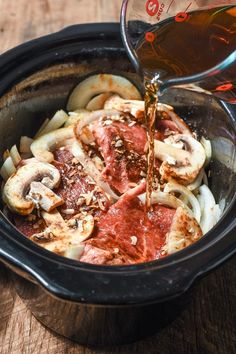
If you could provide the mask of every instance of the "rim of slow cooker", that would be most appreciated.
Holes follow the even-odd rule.
[[[198,242],[181,251],[160,260],[135,265],[119,266],[101,266],[88,264],[67,259],[52,253],[35,244],[26,238],[3,216],[0,220],[1,229],[3,237],[0,243],[0,258],[7,263],[30,275],[50,293],[60,298],[93,304],[108,304],[112,305],[119,304],[123,305],[147,303],[147,302],[167,300],[185,292],[196,279],[217,266],[236,252],[236,244],[233,239],[236,222],[233,218],[236,210],[236,200],[235,196],[226,212],[218,224]],[[99,38],[106,40],[116,40],[122,46],[121,40],[119,36],[119,24],[115,23],[75,25],[56,33],[30,41],[12,49],[0,57],[0,73],[8,65],[8,70],[10,70],[9,62],[15,63],[17,58],[24,58],[28,51],[32,51],[32,46],[36,51],[44,45],[52,50],[51,43],[66,43],[73,39],[95,40]],[[232,122],[236,123],[230,106],[221,103],[231,118]],[[201,263],[199,266],[199,258],[201,254]],[[6,84],[4,91],[6,93]],[[56,265],[57,269],[52,267]]]

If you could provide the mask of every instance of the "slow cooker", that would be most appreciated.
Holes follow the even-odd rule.
[[[211,175],[211,188],[217,201],[224,212],[220,222],[198,242],[182,251],[157,261],[131,266],[98,266],[82,263],[61,257],[47,251],[33,243],[16,230],[13,224],[1,212],[0,219],[0,260],[8,266],[15,274],[15,282],[18,293],[37,319],[56,332],[73,340],[95,346],[113,345],[131,342],[152,334],[170,322],[188,302],[190,289],[195,282],[221,264],[235,253],[236,249],[235,235],[236,231],[235,213],[236,209],[235,191],[236,181],[236,149],[235,145],[236,131],[236,108],[207,95],[179,89],[171,89],[162,97],[162,101],[174,106],[177,113],[186,120],[199,135],[203,134],[212,141],[213,157],[210,165]],[[54,34],[37,39],[21,45],[0,56],[0,74],[1,78],[0,91],[0,157],[7,148],[17,143],[22,135],[33,136],[45,118],[50,117],[56,110],[65,108],[68,96],[76,84],[93,73],[117,73],[128,78],[142,91],[142,80],[134,71],[126,55],[120,36],[119,24],[105,23],[73,26]]]

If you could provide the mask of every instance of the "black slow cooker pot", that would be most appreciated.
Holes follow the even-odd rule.
[[[211,186],[216,199],[224,210],[224,214],[220,222],[206,235],[194,245],[182,251],[158,261],[132,266],[95,266],[74,261],[58,256],[39,247],[19,233],[3,214],[0,215],[0,259],[15,272],[17,291],[36,317],[45,325],[57,332],[78,342],[98,346],[125,343],[137,340],[153,333],[166,324],[180,311],[186,299],[186,292],[195,281],[233,255],[236,250],[235,191],[236,182],[235,175],[236,166],[235,141],[236,132],[235,125],[236,110],[231,106],[222,103],[209,96],[182,90],[174,89],[163,96],[162,100],[174,106],[177,112],[200,134],[204,133],[211,140],[213,148],[213,158],[210,166],[211,174]],[[137,86],[142,87],[140,79],[133,71],[124,51],[120,37],[118,24],[91,24],[71,27],[60,32],[29,42],[11,50],[0,57],[0,157],[4,150],[16,143],[22,135],[33,136],[44,119],[57,110],[65,107],[68,96],[74,86],[86,76],[96,72],[109,72],[119,73],[131,79]]]

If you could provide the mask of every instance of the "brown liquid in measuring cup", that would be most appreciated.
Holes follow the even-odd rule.
[[[194,75],[209,69],[220,63],[236,49],[236,6],[227,6],[198,11],[190,13],[185,16],[172,18],[164,21],[151,29],[151,32],[146,33],[141,41],[136,48],[136,52],[145,77],[149,79],[145,82],[146,90],[145,106],[146,108],[146,117],[148,133],[148,163],[147,186],[147,208],[150,208],[150,201],[152,189],[154,162],[154,132],[156,112],[158,83],[154,84],[149,83],[157,76],[159,82],[172,78]],[[198,85],[206,90],[218,95],[219,97],[231,102],[236,102],[236,63],[230,69],[214,78],[211,78]]]

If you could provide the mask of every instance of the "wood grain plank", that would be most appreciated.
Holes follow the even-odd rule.
[[[5,309],[0,314],[0,323],[5,325],[1,326],[0,337],[0,346],[2,354],[14,353],[38,354],[45,353],[55,354],[62,353],[81,353],[89,354],[102,353],[127,354],[132,352],[141,354],[146,353],[155,353],[170,354],[174,353],[207,354],[234,354],[236,347],[236,324],[235,320],[236,306],[236,259],[234,258],[223,267],[214,272],[200,282],[193,293],[192,303],[189,306],[171,325],[155,336],[146,340],[130,345],[102,350],[96,350],[88,349],[54,334],[39,323],[26,308],[14,291],[13,287],[9,280],[9,276],[1,268],[1,295],[0,299],[1,311],[5,303]],[[9,296],[10,291],[14,294]]]
[[[123,0],[114,0],[110,1],[104,0],[34,0],[29,1],[25,0],[11,1],[0,0],[0,53],[25,41],[53,32],[57,31],[67,26],[80,23],[103,22],[114,22],[119,21],[120,7]]]

